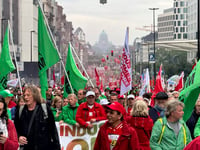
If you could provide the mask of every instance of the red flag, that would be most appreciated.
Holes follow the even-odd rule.
[[[100,88],[101,92],[105,91],[103,89],[103,81],[101,79],[101,83]]]
[[[182,72],[180,76],[179,82],[178,83],[176,87],[175,86],[175,91],[179,91],[182,90],[183,86],[183,84],[184,72]]]
[[[95,74],[96,82],[96,86],[99,86],[100,84],[99,76],[95,67]]]
[[[164,90],[162,84],[163,80],[162,82],[162,65],[161,63],[160,68],[158,74],[156,78],[156,81],[155,86],[153,92],[151,103],[151,106],[154,106],[154,98],[158,92],[164,92]]]
[[[55,88],[56,83],[55,70],[53,70],[53,82],[54,80],[53,88]]]
[[[79,70],[79,65],[77,63],[76,65]]]
[[[195,61],[192,67],[192,71],[193,70],[197,63],[197,59],[195,57]]]
[[[82,74],[85,78],[86,76],[86,75],[84,71],[83,70]]]
[[[64,85],[64,82],[65,76],[64,74],[61,78],[61,85]]]

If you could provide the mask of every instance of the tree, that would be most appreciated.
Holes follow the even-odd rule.
[[[156,51],[156,70],[158,70],[161,63],[163,64],[163,69],[165,73],[166,76],[170,77],[176,74],[179,75],[183,70],[185,74],[185,76],[189,75],[192,69],[192,64],[189,62],[187,62],[187,52],[183,51],[168,50],[162,49],[160,49]]]

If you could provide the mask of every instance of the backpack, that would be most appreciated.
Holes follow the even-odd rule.
[[[161,122],[162,126],[161,134],[160,135],[158,143],[159,145],[161,141],[163,136],[166,125],[164,124],[163,123],[163,119],[161,118],[157,119]],[[186,134],[186,130],[184,126],[184,124],[182,124],[183,129],[183,133],[184,137],[183,138],[184,144],[186,147],[187,141]]]
[[[44,119],[47,119],[48,117],[48,115],[46,103],[41,103],[41,106],[43,110],[44,114]],[[24,105],[22,106],[20,106],[19,111],[19,119],[21,117],[22,111],[24,107]]]

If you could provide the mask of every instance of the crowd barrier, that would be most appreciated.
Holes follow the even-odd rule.
[[[72,126],[64,123],[60,125],[58,124],[60,123],[56,122],[56,126],[58,131],[59,136],[61,145],[61,150],[93,150],[93,149],[95,142],[100,126],[104,124],[106,122],[104,121],[99,121],[101,122],[93,123],[93,128],[89,129],[88,128]]]

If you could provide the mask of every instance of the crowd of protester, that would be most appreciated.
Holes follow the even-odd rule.
[[[127,149],[138,150],[161,150],[173,149],[182,150],[193,140],[200,135],[200,122],[199,118],[200,114],[200,97],[197,101],[193,113],[186,123],[182,120],[184,104],[178,100],[179,92],[175,91],[169,92],[159,92],[153,99],[151,93],[146,93],[139,97],[137,90],[133,90],[125,95],[120,95],[120,89],[118,88],[112,90],[107,86],[102,93],[98,87],[93,88],[81,89],[76,94],[70,94],[66,97],[63,97],[63,89],[48,87],[46,94],[46,101],[41,97],[40,88],[33,86],[25,86],[22,94],[19,89],[10,88],[0,92],[0,150],[17,150],[20,145],[20,150],[39,150],[46,149],[59,150],[61,149],[57,132],[55,122],[64,123],[78,127],[93,128],[93,123],[103,120],[106,120],[105,124],[101,126],[94,146],[94,150],[116,150]],[[156,103],[153,107],[150,104],[152,100]]]

